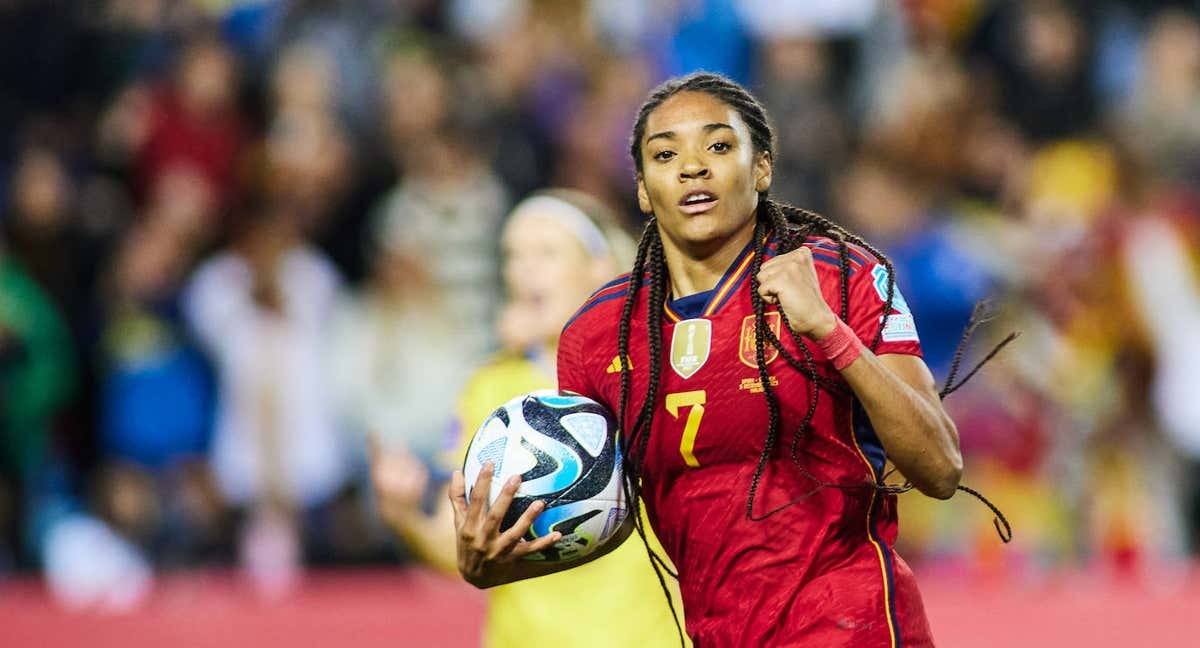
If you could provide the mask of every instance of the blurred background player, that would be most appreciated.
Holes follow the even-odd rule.
[[[499,333],[506,349],[473,374],[460,396],[453,448],[433,469],[442,485],[448,472],[458,467],[475,430],[498,404],[523,393],[555,387],[555,361],[559,331],[581,301],[631,259],[632,241],[605,207],[579,191],[556,189],[536,192],[513,208],[502,236],[503,275],[508,297],[500,316]],[[668,606],[663,602],[661,589],[639,543],[627,543],[604,559],[545,578],[491,589],[483,644],[493,648],[525,646],[533,637],[538,644],[673,646],[678,642]],[[373,467],[374,482],[384,516],[416,555],[444,572],[457,574],[453,514],[441,486],[431,514],[422,510],[430,469],[405,447],[382,440]]]

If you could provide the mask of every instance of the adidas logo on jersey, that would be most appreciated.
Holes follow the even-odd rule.
[[[618,355],[613,358],[610,364],[606,369],[606,373],[611,374],[621,372],[621,367],[620,356]],[[633,370],[633,365],[631,360],[627,360],[626,366],[631,370]]]

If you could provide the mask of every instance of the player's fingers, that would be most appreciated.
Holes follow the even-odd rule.
[[[518,546],[522,544],[538,514],[545,509],[544,501],[538,500],[530,505],[510,528],[499,534],[491,544],[488,557],[491,561],[501,559],[510,555]]]
[[[511,504],[517,490],[521,482],[520,475],[512,475],[505,483],[498,497],[490,506],[485,520],[484,533],[491,533],[498,529]]]
[[[461,525],[462,519],[466,514],[467,508],[467,504],[465,496],[465,479],[461,471],[455,470],[452,474],[448,490],[448,498],[451,504],[455,517],[456,526]]]
[[[786,278],[788,271],[786,265],[779,263],[768,265],[765,262],[763,266],[757,274],[756,278],[760,286],[779,282],[782,279]],[[776,261],[775,258],[769,261]]]
[[[561,532],[554,532],[541,538],[531,541],[521,542],[511,552],[512,557],[517,558],[547,550],[562,538]]]
[[[514,547],[527,533],[535,519],[545,508],[545,504],[542,500],[538,500],[529,505],[513,525],[502,533],[499,539],[501,544],[507,549]]]
[[[765,281],[760,277],[757,292],[762,299],[769,304],[773,304],[776,303],[776,291],[772,283],[768,280]]]
[[[469,498],[467,510],[467,519],[471,522],[480,522],[487,509],[487,502],[489,497],[494,470],[494,464],[489,461],[484,463]]]

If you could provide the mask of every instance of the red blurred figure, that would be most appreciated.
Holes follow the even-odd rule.
[[[238,77],[234,60],[225,47],[215,40],[201,40],[191,45],[182,54],[173,83],[155,93],[149,100],[144,144],[135,153],[139,193],[146,197],[157,186],[162,176],[179,172],[179,166],[209,182],[217,206],[228,206],[235,188],[236,160],[246,141],[246,127],[236,105]]]

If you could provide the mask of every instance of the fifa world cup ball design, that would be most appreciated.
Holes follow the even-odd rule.
[[[529,541],[558,530],[563,536],[553,547],[543,552],[529,555],[526,559],[556,562],[573,560],[587,555],[606,542],[622,524],[627,512],[622,481],[621,455],[614,416],[600,404],[588,398],[567,392],[544,390],[517,397],[503,404],[484,421],[476,432],[467,452],[463,468],[468,498],[485,461],[493,462],[495,469],[488,502],[494,502],[507,478],[520,474],[522,482],[502,523],[502,529],[510,527],[534,501],[542,500],[546,506],[533,523],[526,537]]]

